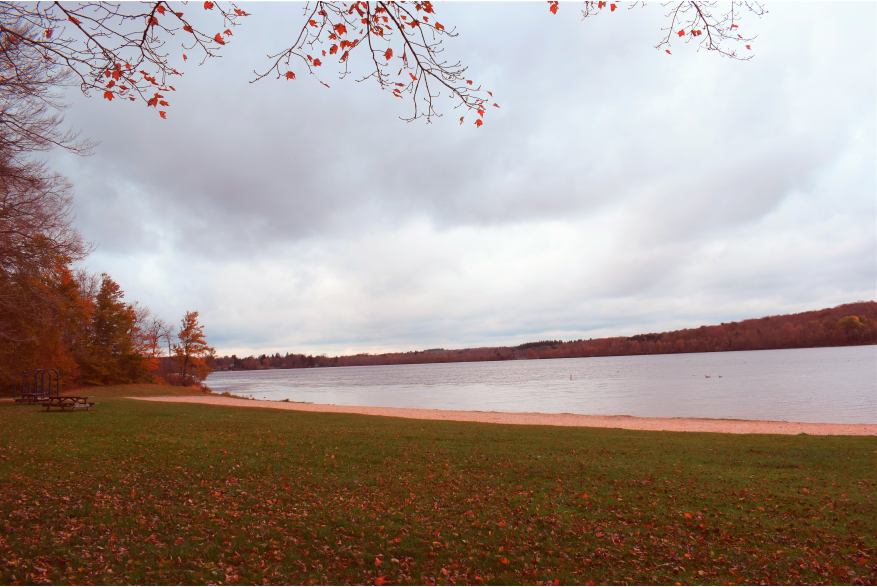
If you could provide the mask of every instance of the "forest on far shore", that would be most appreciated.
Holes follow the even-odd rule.
[[[453,350],[437,349],[379,354],[363,354],[336,357],[304,355],[292,353],[243,357],[231,356],[213,357],[211,366],[216,370],[246,370],[462,362],[586,357],[803,348],[877,344],[877,301],[860,301],[826,309],[792,314],[764,317],[676,331],[584,340],[549,340],[525,343],[514,347],[489,347]]]

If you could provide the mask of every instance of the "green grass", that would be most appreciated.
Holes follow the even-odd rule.
[[[43,413],[38,406],[0,405],[0,583],[108,584],[139,583],[425,584],[664,583],[874,583],[877,549],[874,496],[877,480],[877,438],[780,436],[653,432],[447,422],[127,400],[134,387],[89,390],[99,403],[89,412]],[[138,394],[167,394],[169,388],[138,387]]]

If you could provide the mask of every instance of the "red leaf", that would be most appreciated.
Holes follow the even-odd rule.
[[[72,16],[68,16],[68,20],[78,25],[82,22]]]
[[[169,87],[172,91],[176,91],[174,87],[173,86],[169,86]]]
[[[214,38],[215,41],[221,45],[223,45],[226,43],[225,42],[222,38],[220,33],[217,33]]]
[[[178,18],[182,18],[183,14],[182,12],[175,12],[175,14]]]
[[[308,21],[309,25],[313,27],[317,27],[317,24],[315,20],[312,19]]]
[[[115,82],[114,80],[110,80],[110,82],[104,87],[108,88],[112,88],[115,84]]]
[[[404,87],[404,84],[400,83],[396,83],[395,85],[399,87]]]
[[[325,86],[325,87],[330,88],[330,86],[324,82],[321,81],[320,83]]]
[[[483,123],[481,119],[476,119],[475,123],[477,127],[483,126],[482,125]]]
[[[164,111],[160,111],[159,113],[161,117],[161,118],[166,119],[166,112]]]
[[[214,3],[208,0],[204,2],[204,9],[207,10],[212,10],[214,5],[212,4]]]
[[[326,56],[326,51],[324,50],[322,50],[322,56]]]
[[[47,29],[44,34],[47,38],[51,38],[53,33],[53,29]]]
[[[344,24],[339,23],[334,26],[334,29],[339,35],[346,34],[347,30]]]
[[[411,79],[416,81],[417,78],[411,73],[409,71],[409,74],[411,78]]]
[[[439,23],[436,23],[435,26],[436,29],[440,30],[444,30],[444,26]]]
[[[392,48],[388,48],[384,55],[384,58],[387,60],[391,59],[393,55],[393,53]]]
[[[289,71],[285,74],[285,78],[289,80],[290,79],[295,79],[295,75],[293,72]]]
[[[671,54],[669,50],[665,50],[665,51],[667,54]]]
[[[746,45],[746,48],[749,50],[751,50],[751,46],[750,45]]]
[[[610,10],[611,12],[615,10],[617,8],[616,4],[611,4],[610,6]]]
[[[483,109],[480,109],[476,112],[480,115],[479,116],[483,117],[483,116],[485,112]]]
[[[153,16],[151,16],[148,21],[147,26],[153,26],[158,24],[158,20]]]
[[[493,96],[491,92],[489,91],[486,92],[492,97]]]
[[[169,106],[169,103],[163,100],[158,103],[161,105],[167,107]]]
[[[599,1],[601,2],[598,2],[598,9],[602,9],[606,4],[607,3],[603,1]]]
[[[734,24],[733,25],[732,23],[731,28],[738,28],[738,25]]]
[[[224,32],[225,35],[228,36],[233,36],[231,31],[229,30],[231,29],[226,29]]]
[[[330,54],[334,55],[335,54],[337,53],[338,49],[338,45],[334,44],[330,47]]]
[[[313,64],[316,68],[317,67],[321,66],[321,62],[319,59],[315,59],[313,60]]]
[[[499,108],[501,107],[498,104],[494,103],[493,106]]]
[[[462,124],[464,120],[464,117],[461,117],[460,120],[460,124]]]
[[[192,33],[193,31],[192,27],[189,25],[184,25],[183,30],[187,32]]]
[[[683,30],[681,30],[678,32],[678,36],[680,37],[683,37],[685,34]]]
[[[185,54],[183,56],[185,62],[187,60],[187,56]]]
[[[115,97],[113,93],[109,91],[105,91],[103,95],[104,98],[110,101]]]
[[[165,14],[165,10],[164,6],[160,5],[157,8],[157,12],[158,12],[163,15]]]
[[[112,72],[112,76],[115,80],[119,80],[121,77],[121,72],[117,70]]]
[[[153,107],[157,105],[158,99],[156,98],[151,98],[147,103],[148,106],[152,106]]]
[[[345,51],[341,58],[339,60],[343,62],[346,61],[349,55],[349,51]]]
[[[556,14],[558,9],[558,1],[556,0],[549,0],[548,2],[550,6],[550,11],[552,14]]]

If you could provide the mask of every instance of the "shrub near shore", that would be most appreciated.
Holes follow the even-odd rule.
[[[99,403],[92,413],[47,414],[32,406],[0,405],[0,422],[8,434],[0,452],[0,581],[4,583],[236,583],[253,584],[546,583],[874,583],[876,557],[874,510],[877,439],[862,437],[755,436],[584,429],[432,421],[185,404],[166,404],[123,399],[127,395],[166,394],[168,387],[134,386],[93,390]]]

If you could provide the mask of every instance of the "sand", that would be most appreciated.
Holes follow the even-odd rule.
[[[594,416],[564,413],[560,414],[512,412],[493,412],[352,406],[257,400],[250,400],[214,395],[193,396],[162,396],[129,398],[147,401],[190,403],[330,413],[345,413],[418,419],[495,423],[605,428],[636,430],[689,432],[708,432],[742,434],[785,434],[877,436],[877,425],[863,424],[802,423],[796,422],[693,418],[646,418],[627,416]]]

